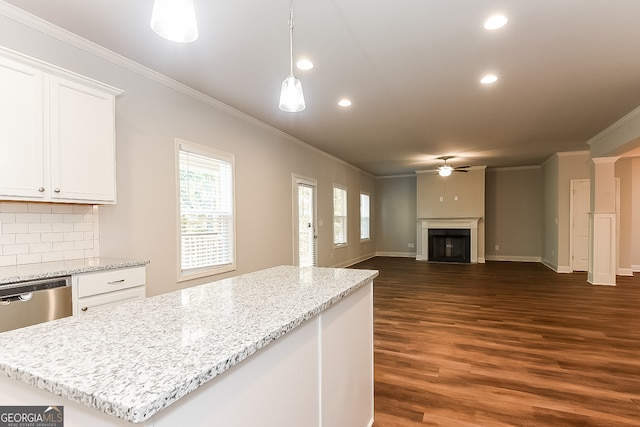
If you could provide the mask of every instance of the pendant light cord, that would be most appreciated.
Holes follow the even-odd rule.
[[[290,76],[293,76],[293,30],[294,26],[293,15],[293,0],[290,3],[290,7],[289,28],[290,50]]]

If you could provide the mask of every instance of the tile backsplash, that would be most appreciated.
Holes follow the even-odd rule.
[[[0,202],[0,266],[7,266],[32,263],[97,257],[99,248],[98,206],[73,204],[36,203],[18,202]]]

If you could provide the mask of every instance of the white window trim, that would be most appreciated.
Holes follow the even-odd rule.
[[[177,281],[181,282],[190,280],[224,273],[236,270],[236,249],[237,243],[236,220],[237,216],[236,203],[236,198],[235,155],[206,146],[175,138],[175,176],[174,178],[176,194],[176,237],[177,259]],[[182,272],[181,235],[180,176],[179,152],[182,145],[190,152],[230,162],[232,170],[231,176],[232,182],[232,193],[233,219],[232,230],[233,234],[232,251],[232,263],[221,267],[213,267],[185,273]]]
[[[332,187],[332,236],[333,248],[343,248],[348,247],[349,237],[348,239],[349,231],[349,225],[348,227],[349,217],[348,212],[349,206],[348,199],[349,195],[348,191],[348,187],[338,184],[334,183]],[[335,222],[334,189],[337,188],[345,191],[346,195],[346,199],[345,226],[346,227],[345,234],[345,243],[335,243]]]
[[[359,208],[360,228],[360,242],[365,243],[371,241],[371,201],[372,201],[370,193],[364,191],[360,191],[359,201],[359,205],[360,209]],[[366,195],[369,200],[369,217],[368,215],[369,223],[369,228],[368,233],[369,237],[363,239],[362,237],[362,195]]]

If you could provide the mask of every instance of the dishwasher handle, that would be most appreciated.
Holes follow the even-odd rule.
[[[12,295],[0,298],[0,305],[8,305],[12,303],[13,302],[27,302],[31,300],[33,296],[33,292],[27,292],[29,293],[25,293],[17,295]]]

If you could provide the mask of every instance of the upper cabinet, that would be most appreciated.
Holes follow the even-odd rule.
[[[0,200],[63,202],[101,204],[116,203],[115,152],[115,98],[121,91],[98,82],[4,49],[0,49],[0,116]]]

